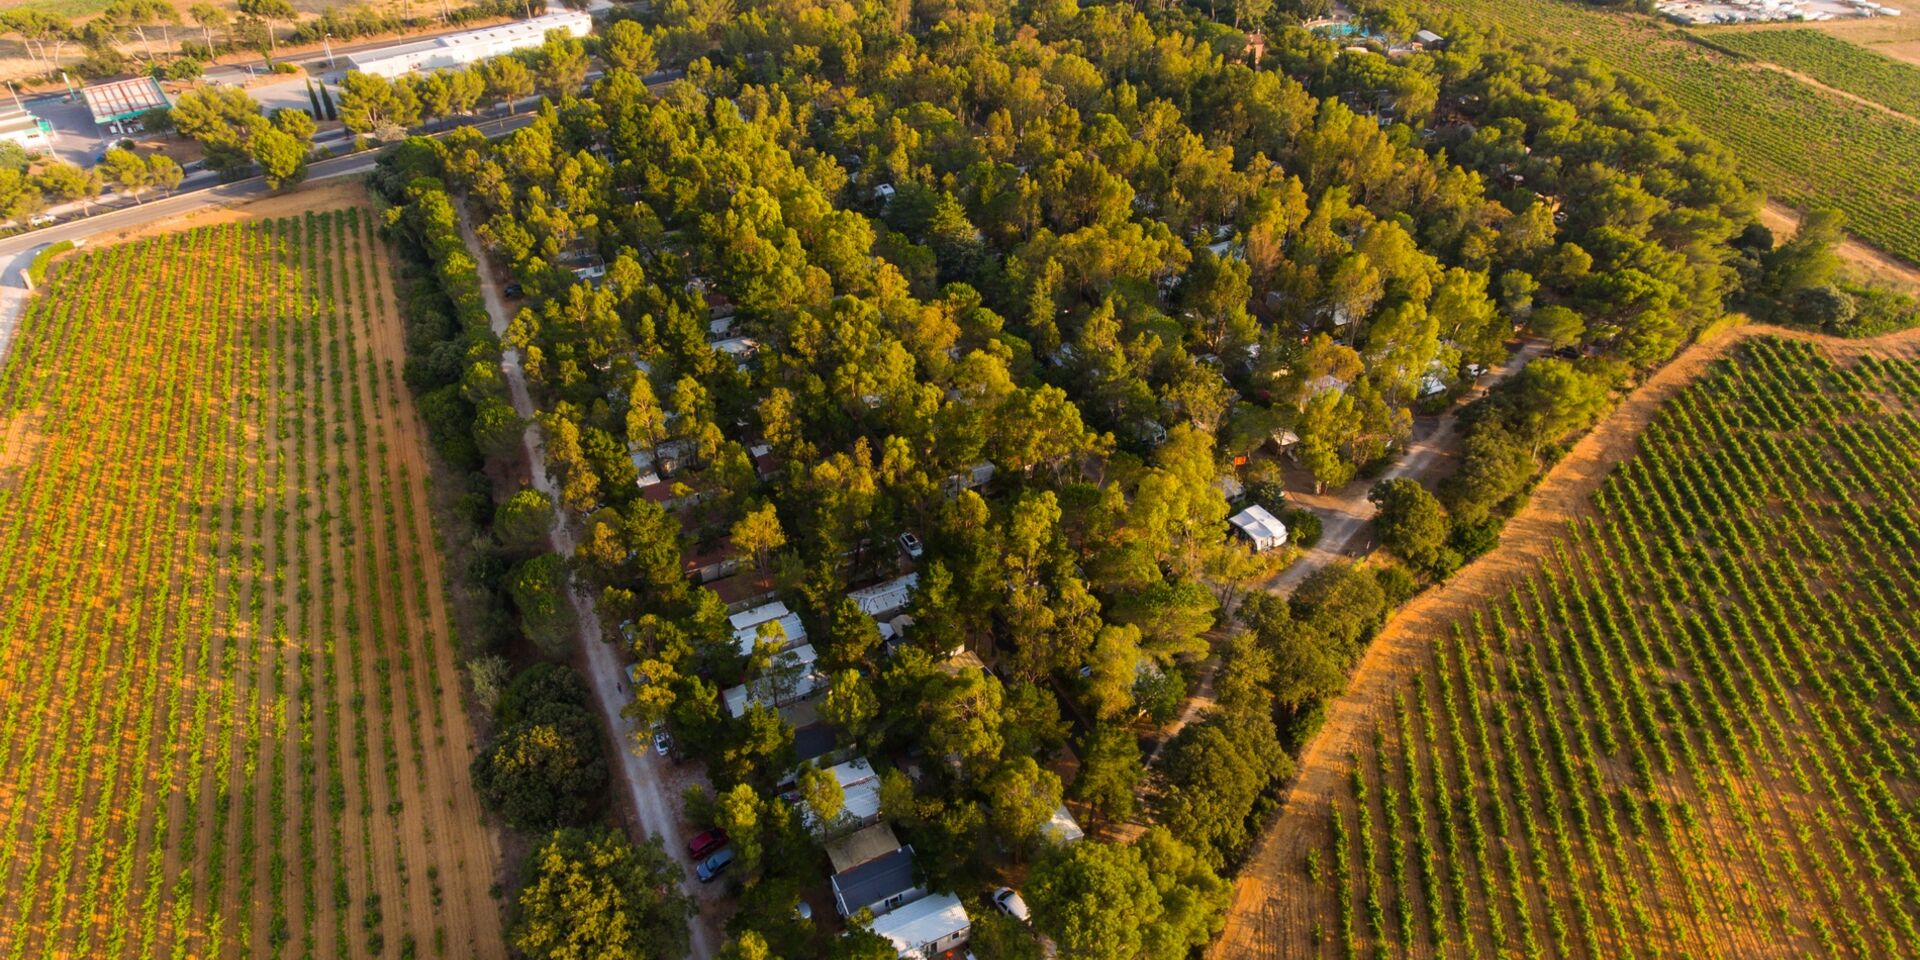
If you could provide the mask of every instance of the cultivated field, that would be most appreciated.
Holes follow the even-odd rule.
[[[1498,24],[1514,36],[1579,53],[1647,81],[1679,105],[1699,128],[1734,151],[1743,167],[1773,197],[1797,207],[1831,205],[1847,213],[1850,229],[1871,245],[1920,264],[1920,192],[1915,171],[1920,171],[1920,122],[1821,88],[1779,71],[1713,51],[1685,38],[1683,33],[1644,16],[1617,12],[1572,0],[1439,0],[1438,6],[1454,11],[1481,25]]]
[[[0,957],[495,956],[503,951],[493,884],[499,854],[466,778],[472,736],[460,703],[443,584],[426,505],[422,431],[398,380],[402,347],[389,271],[367,208],[356,206],[292,218],[222,224],[96,250],[57,266],[48,288],[30,303],[0,384],[0,771]]]
[[[1309,755],[1280,824],[1250,865],[1221,954],[1232,956],[1910,956],[1920,949],[1920,831],[1911,814],[1920,793],[1920,617],[1920,421],[1920,338],[1905,335],[1838,362],[1810,342],[1764,337],[1742,341],[1701,380],[1659,404],[1638,439],[1638,450],[1601,479],[1589,472],[1634,440],[1598,430],[1556,470],[1500,550],[1400,614],[1370,652],[1354,685],[1366,706],[1344,697]],[[1538,506],[1564,521],[1557,536],[1534,539]],[[1640,392],[1615,419],[1648,416]],[[1597,488],[1591,502],[1577,507],[1562,495]]]
[[[1920,67],[1894,60],[1818,30],[1805,28],[1778,30],[1717,30],[1699,34],[1708,42],[1746,56],[1796,72],[1818,82],[1920,120]]]

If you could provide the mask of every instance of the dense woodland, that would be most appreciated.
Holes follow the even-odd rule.
[[[531,125],[492,144],[465,132],[404,143],[382,162],[390,231],[414,256],[407,369],[445,460],[468,471],[512,460],[522,426],[506,401],[498,357],[515,348],[539,396],[546,462],[584,536],[574,557],[539,554],[544,501],[490,503],[484,478],[469,503],[496,536],[472,573],[497,589],[497,648],[521,637],[562,656],[573,625],[559,593],[568,564],[591,582],[610,641],[630,646],[641,680],[630,712],[669,731],[680,756],[704,758],[716,793],[689,799],[696,817],[728,828],[741,858],[731,957],[819,953],[792,912],[798,890],[825,876],[824,856],[776,788],[794,766],[793,729],[766,706],[729,718],[718,691],[742,680],[787,683],[778,635],[742,656],[718,595],[687,580],[681,557],[720,540],[801,615],[830,686],[817,707],[845,745],[884,768],[883,809],[935,887],[979,894],[1004,870],[1024,871],[1037,925],[1071,957],[1179,957],[1217,933],[1235,867],[1315,717],[1391,606],[1493,544],[1500,524],[1565,438],[1593,421],[1615,389],[1737,304],[1794,314],[1834,287],[1822,230],[1776,248],[1728,157],[1646,89],[1588,63],[1543,62],[1454,24],[1376,12],[1389,32],[1433,26],[1451,42],[1398,58],[1353,51],[1276,23],[1290,11],[1040,3],[825,4],[795,0],[716,11],[672,2],[577,49],[556,39],[526,69],[598,55],[608,71],[578,98],[559,79]],[[1221,478],[1336,487],[1379,470],[1409,438],[1414,415],[1448,405],[1521,337],[1555,348],[1470,409],[1461,471],[1434,496],[1415,484],[1381,484],[1382,544],[1403,562],[1325,570],[1284,601],[1258,589],[1276,563],[1229,537]],[[890,646],[845,592],[902,570],[900,533],[925,541],[904,642]],[[503,342],[492,336],[454,209],[460,202],[526,297]],[[1094,823],[1150,826],[1132,846],[1089,841],[1050,853],[1038,830],[1064,795],[1083,802]],[[1144,768],[1135,722],[1170,720],[1213,656],[1215,706]],[[419,122],[420,90],[364,83],[340,104],[347,117],[377,105]],[[1022,933],[978,917],[980,956],[1037,956]],[[634,450],[674,460],[666,497],[642,496]],[[833,942],[836,955],[892,956],[871,936]],[[523,811],[532,823],[579,822],[537,796]],[[1236,18],[1269,24],[1258,64]],[[962,646],[992,665],[992,672],[944,667]],[[684,65],[685,77],[648,92],[644,72]],[[537,956],[547,949],[523,918],[515,942]]]

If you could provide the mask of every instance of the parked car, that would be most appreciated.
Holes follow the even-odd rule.
[[[993,902],[998,909],[1012,917],[1023,922],[1029,921],[1030,917],[1029,909],[1017,891],[1010,887],[1001,887],[993,895]]]
[[[671,747],[671,739],[669,734],[664,730],[655,729],[652,740],[657,755],[661,757],[667,757]]]
[[[697,868],[696,873],[699,880],[704,883],[711,881],[733,862],[734,854],[729,845],[701,862]]]
[[[518,282],[510,282],[505,285],[503,289],[504,295],[509,298],[519,298],[525,295],[522,284]]]
[[[58,218],[52,214],[34,214],[29,219],[29,225],[33,227],[39,227],[51,225],[58,222]]]
[[[729,838],[725,830],[715,828],[703,832],[690,839],[687,845],[690,858],[700,860],[710,856],[728,844]]]
[[[914,534],[909,532],[899,535],[899,543],[902,550],[911,558],[917,560],[922,557],[924,550],[921,540]]]

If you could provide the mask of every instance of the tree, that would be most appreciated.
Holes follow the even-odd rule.
[[[33,8],[22,8],[0,12],[0,26],[7,33],[19,36],[30,58],[38,65],[51,66],[57,59],[64,44],[73,40],[75,36],[72,26],[67,20],[57,15]],[[54,45],[51,54],[47,49],[49,44]]]
[[[1040,864],[1029,879],[1026,894],[1037,927],[1054,939],[1061,955],[1086,960],[1179,960],[1221,930],[1232,887],[1164,829],[1156,826],[1132,846],[1111,845],[1089,840],[1070,845]]]
[[[603,34],[600,50],[601,56],[610,69],[624,70],[643,77],[653,72],[658,64],[655,54],[653,40],[642,25],[632,20],[620,20],[610,25]]]
[[[808,765],[801,770],[796,785],[800,796],[823,827],[835,823],[841,814],[844,804],[844,793],[837,776],[831,771]]]
[[[786,539],[773,504],[770,502],[748,512],[732,525],[730,536],[734,550],[743,558],[751,560],[756,570],[763,573],[767,570],[773,552],[786,545]]]
[[[551,31],[546,41],[535,55],[535,72],[540,90],[554,100],[577,94],[584,83],[589,64],[584,45],[577,39]]]
[[[277,39],[272,27],[274,22],[298,20],[298,13],[288,0],[238,0],[236,6],[241,13],[259,22],[264,26],[268,45],[266,52],[270,57],[277,52]]]
[[[1040,767],[1031,755],[1021,755],[1004,761],[986,784],[988,799],[988,820],[1001,840],[1018,850],[1037,836],[1040,827],[1049,821],[1061,803],[1062,789],[1059,777],[1051,771]]]
[[[575,704],[551,702],[534,706],[524,718],[500,730],[490,745],[474,759],[472,772],[476,788],[484,801],[516,829],[535,831],[584,823],[601,807],[608,780],[608,769],[595,716]]]
[[[478,69],[483,79],[486,94],[494,99],[505,103],[511,114],[517,101],[530,95],[534,89],[533,75],[524,62],[513,56],[503,56],[484,61]]]
[[[837,729],[844,730],[857,742],[864,742],[869,726],[879,713],[879,703],[870,682],[859,670],[849,668],[833,674],[831,685],[821,703],[820,712],[822,718]]]
[[[224,9],[212,3],[204,2],[197,2],[188,7],[188,16],[202,29],[205,45],[209,51],[217,50],[212,31],[217,27],[224,28],[230,20]]]
[[[1579,343],[1585,331],[1584,319],[1574,310],[1558,305],[1551,305],[1536,309],[1531,315],[1529,325],[1535,334],[1547,340],[1553,347],[1564,347]]]
[[[526,553],[534,552],[543,547],[555,521],[555,513],[551,502],[546,495],[532,488],[523,488],[500,503],[495,512],[492,528],[497,539],[509,550]]]
[[[1081,747],[1081,768],[1072,786],[1071,795],[1090,806],[1097,815],[1109,820],[1125,820],[1133,815],[1135,789],[1145,775],[1137,740],[1126,728],[1114,725],[1099,725],[1089,732]]]
[[[260,131],[253,139],[252,145],[254,157],[261,166],[263,178],[269,188],[278,190],[298,184],[305,179],[307,172],[307,146],[292,136],[276,128]]]
[[[184,178],[184,171],[180,164],[163,154],[155,154],[147,157],[153,184],[169,195],[180,185]]]
[[[114,147],[107,151],[99,169],[105,180],[135,199],[136,203],[140,202],[140,195],[152,184],[152,169],[144,158],[127,149]]]
[[[1374,525],[1382,545],[1417,569],[1442,577],[1459,564],[1459,557],[1446,547],[1449,530],[1448,520],[1439,501],[1418,482],[1404,478],[1394,478],[1375,485],[1368,498],[1377,508]]]
[[[81,202],[85,211],[91,203],[101,193],[103,182],[100,172],[96,169],[84,169],[74,164],[63,162],[53,162],[34,175],[34,181],[42,193],[55,202]]]
[[[529,857],[517,912],[507,938],[515,950],[534,960],[672,960],[686,955],[689,945],[688,919],[695,913],[690,899],[681,889],[682,871],[655,839],[644,846],[634,846],[621,833],[608,829],[571,829],[554,832]]]
[[[548,553],[523,562],[510,571],[506,584],[527,636],[548,656],[563,656],[571,639],[575,621],[568,597],[569,583],[565,562],[559,555]]]
[[[294,138],[304,144],[309,144],[317,129],[317,124],[313,116],[305,110],[297,108],[281,108],[275,110],[271,118],[274,128]]]
[[[1132,692],[1141,658],[1139,646],[1140,630],[1134,626],[1109,626],[1100,631],[1092,652],[1086,689],[1087,704],[1097,720],[1105,721],[1120,718],[1134,706]]]

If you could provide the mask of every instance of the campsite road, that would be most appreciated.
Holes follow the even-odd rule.
[[[612,738],[621,795],[631,804],[633,817],[647,835],[659,837],[670,855],[683,866],[682,886],[693,896],[700,913],[691,925],[693,960],[709,960],[716,952],[717,918],[714,914],[715,886],[693,882],[691,866],[680,857],[686,842],[686,828],[678,814],[678,801],[669,795],[665,783],[669,776],[667,762],[641,744],[635,724],[621,713],[628,699],[623,687],[625,672],[616,648],[603,640],[603,630],[592,602],[576,582],[569,591],[590,686]],[[517,350],[507,349],[502,363],[514,409],[530,422],[523,436],[533,486],[553,502],[560,519],[551,533],[551,547],[562,556],[571,556],[576,542],[552,479],[545,472],[541,429],[530,420],[535,412]],[[462,235],[480,267],[482,294],[496,334],[504,334],[512,314],[487,263],[484,249],[462,204],[459,208]]]

